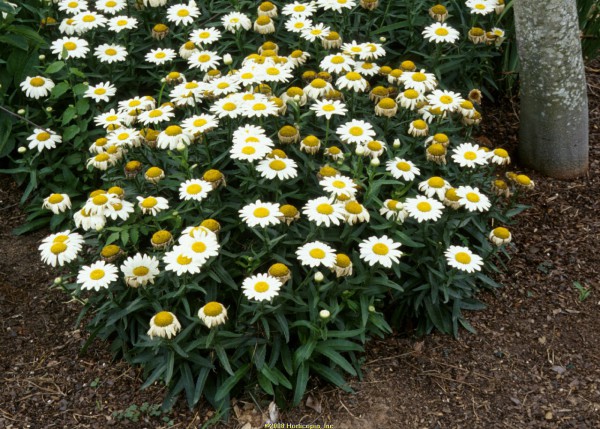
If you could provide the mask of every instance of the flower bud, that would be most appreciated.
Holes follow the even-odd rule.
[[[324,280],[324,276],[322,272],[318,271],[314,274],[314,281],[318,283],[320,283]]]
[[[359,156],[363,156],[365,152],[365,150],[363,146],[358,145],[355,150],[355,154]]]
[[[374,167],[378,167],[380,165],[380,161],[379,158],[376,157],[371,159],[370,165]]]
[[[46,107],[46,111],[49,113],[53,111],[53,108],[51,106],[47,106],[49,107]]]
[[[179,142],[176,147],[177,151],[181,152],[185,151],[186,147],[187,147],[184,143],[180,142]]]
[[[393,143],[393,147],[395,148],[399,148],[401,145],[400,139],[396,138],[397,139],[394,139]]]
[[[320,311],[319,316],[323,319],[328,319],[330,316],[331,315],[329,311],[325,309],[324,309]]]
[[[54,280],[54,284],[59,285],[57,284],[61,284],[63,280],[62,277],[56,277]]]
[[[18,148],[18,153],[20,154],[24,154],[27,150],[28,149],[24,146],[22,146]]]
[[[380,42],[383,43],[387,41],[386,37],[383,37],[383,36],[379,38]]]
[[[368,311],[372,313],[374,313],[376,310],[375,306],[371,305],[368,307]]]
[[[232,64],[233,60],[231,55],[229,54],[225,54],[223,57],[223,61],[225,65],[229,65]]]
[[[19,109],[17,112],[18,114],[22,116],[23,115],[26,113],[25,109]]]
[[[44,56],[46,55],[41,54],[43,55],[39,55],[38,59],[40,60],[38,61],[44,61],[46,57]]]
[[[97,232],[101,232],[103,230],[104,226],[105,225],[97,225],[95,229]]]

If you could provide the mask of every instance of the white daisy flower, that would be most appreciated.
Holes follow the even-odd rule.
[[[140,286],[144,286],[149,283],[153,284],[156,277],[159,273],[159,261],[153,256],[138,254],[126,259],[120,267],[121,272],[124,274],[125,280],[128,286],[136,288]]]
[[[386,51],[380,43],[368,42],[370,43],[364,43],[362,47],[362,51],[358,53],[359,59],[365,61],[371,61],[377,59],[386,55]]]
[[[494,12],[495,8],[498,3],[494,0],[490,1],[486,0],[467,0],[465,4],[469,8],[471,13],[478,15],[486,15]]]
[[[141,209],[143,214],[150,214],[153,216],[155,216],[162,211],[167,210],[169,207],[168,200],[162,197],[155,197],[151,196],[145,197],[139,196],[137,197],[138,205]]]
[[[331,30],[322,23],[318,23],[304,29],[300,32],[300,36],[304,39],[313,42],[317,40],[320,40],[328,36]]]
[[[106,216],[115,209],[111,204],[122,202],[118,195],[105,193],[102,193],[94,193],[90,197],[86,202],[84,207],[85,211],[91,215],[99,215]]]
[[[73,215],[74,223],[77,228],[81,228],[86,231],[93,230],[104,227],[106,223],[106,218],[101,215],[91,215],[83,208]]]
[[[209,192],[213,189],[210,183],[200,179],[190,179],[181,183],[179,189],[179,193],[180,199],[186,201],[190,200],[201,201],[207,197]]]
[[[359,244],[360,252],[360,257],[371,266],[373,266],[378,263],[386,268],[390,268],[393,263],[398,263],[402,253],[398,248],[401,246],[401,243],[395,242],[385,235],[381,237],[372,236],[364,240]]]
[[[425,39],[431,42],[442,43],[448,42],[449,43],[453,43],[459,39],[460,33],[455,29],[444,23],[439,22],[435,22],[424,29],[422,33]]]
[[[113,15],[121,11],[127,7],[127,0],[97,0],[95,4],[97,9],[101,12]]]
[[[321,60],[320,65],[321,69],[330,73],[346,73],[352,71],[355,65],[355,61],[349,56],[341,54],[331,54],[326,56]]]
[[[443,209],[444,207],[442,203],[431,198],[422,195],[418,195],[414,198],[405,199],[404,206],[409,215],[420,223],[423,221],[437,221],[442,215]]]
[[[62,143],[62,137],[49,130],[47,131],[39,128],[35,128],[33,134],[26,139],[29,141],[28,148],[32,149],[36,148],[40,153],[44,149],[51,149],[55,148],[57,143]]]
[[[289,158],[282,158],[276,157],[272,159],[266,159],[259,162],[256,168],[261,175],[261,177],[271,180],[277,177],[279,180],[293,179],[298,175],[296,162]]]
[[[129,30],[137,28],[138,21],[136,18],[125,16],[115,16],[117,17],[110,18],[108,22],[108,28],[109,30],[117,33],[124,30]]]
[[[227,310],[220,302],[212,301],[201,307],[198,312],[198,316],[207,327],[211,328],[225,323],[227,319]]]
[[[58,214],[63,212],[71,208],[71,200],[67,194],[53,193],[44,199],[43,202],[42,207],[46,209],[51,210],[54,214]]]
[[[163,260],[165,264],[165,270],[173,272],[180,276],[187,273],[190,274],[198,274],[201,270],[201,264],[194,260],[190,257],[185,255],[181,246],[174,246],[172,250],[165,253]]]
[[[218,256],[219,252],[220,246],[214,233],[195,233],[182,235],[179,241],[181,245],[181,253],[191,258],[201,266],[205,264],[207,260],[214,256]]]
[[[260,301],[267,300],[271,300],[278,295],[282,285],[280,280],[267,274],[259,274],[246,278],[243,282],[242,287],[244,295],[249,299]]]
[[[178,4],[170,6],[167,10],[167,21],[172,22],[176,25],[188,25],[194,22],[196,18],[201,15],[200,11],[196,5],[195,1],[189,1],[187,5],[183,4]]]
[[[496,148],[488,155],[489,157],[489,161],[495,164],[500,165],[506,165],[510,164],[510,157],[508,153],[505,149],[501,148]]]
[[[72,18],[64,18],[61,22],[59,26],[59,32],[66,35],[70,36],[76,33],[76,29],[75,22]]]
[[[358,56],[365,51],[366,47],[364,44],[360,44],[354,40],[350,42],[342,44],[341,49],[342,53],[346,54],[344,55],[349,55],[353,57]]]
[[[195,136],[200,133],[205,133],[210,131],[218,127],[219,123],[217,118],[213,115],[207,114],[199,114],[197,115],[191,116],[185,119],[181,124],[184,131],[185,132]]]
[[[150,327],[147,333],[152,340],[155,337],[165,338],[170,339],[175,336],[181,329],[181,324],[173,313],[166,311],[161,311],[151,318],[150,323]]]
[[[445,194],[448,189],[452,188],[451,184],[444,179],[437,176],[432,177],[419,183],[418,187],[419,191],[423,192],[427,197],[431,197],[436,196],[439,200],[443,200]]]
[[[281,12],[283,15],[301,17],[309,17],[313,15],[316,11],[316,6],[314,2],[304,3],[305,2],[294,1],[293,3],[285,5],[282,9]]]
[[[452,112],[456,111],[460,108],[460,104],[465,100],[458,93],[446,90],[434,90],[431,94],[426,97],[429,104],[431,108],[438,109],[445,112],[445,111]]]
[[[227,97],[217,100],[210,108],[210,112],[214,113],[218,118],[228,117],[231,118],[236,118],[241,115],[243,108],[243,102],[237,100],[233,97]]]
[[[313,21],[307,17],[299,16],[293,16],[285,21],[285,29],[290,32],[296,33],[300,33],[307,28],[313,27]]]
[[[27,77],[25,81],[21,82],[20,87],[24,91],[26,96],[30,98],[38,99],[43,97],[47,97],[51,92],[55,85],[51,79],[40,76],[35,76],[33,77]]]
[[[112,132],[107,135],[107,143],[105,146],[109,147],[110,145],[114,145],[128,147],[139,147],[141,144],[142,137],[139,130],[132,128],[119,128],[113,132]],[[99,150],[93,150],[99,153],[104,151],[104,150],[103,148]]]
[[[104,27],[107,21],[107,18],[100,14],[92,11],[84,11],[74,16],[73,18],[75,29],[77,33],[82,34],[88,31],[99,28]]]
[[[401,158],[397,157],[387,161],[386,164],[386,170],[390,172],[392,176],[396,179],[407,181],[411,181],[415,179],[420,173],[420,169],[411,161]]]
[[[336,261],[336,255],[334,249],[326,244],[319,241],[313,241],[305,244],[297,249],[296,254],[302,265],[312,267],[323,266],[329,268],[333,267]]]
[[[340,13],[344,12],[344,10],[348,10],[353,9],[356,5],[356,0],[317,0],[317,5],[321,8],[325,10],[331,10],[335,12]]]
[[[314,100],[321,98],[326,94],[332,90],[333,90],[332,84],[320,78],[317,78],[312,80],[309,84],[304,87],[303,90],[307,97]]]
[[[337,175],[324,177],[319,183],[320,186],[322,186],[325,192],[336,197],[340,196],[353,197],[357,194],[357,184],[350,178],[339,174]]]
[[[43,262],[54,267],[57,265],[61,266],[76,259],[78,254],[82,247],[84,241],[82,236],[77,233],[71,233],[70,229],[49,236],[43,239],[41,244],[38,248],[41,254],[42,263]]]
[[[345,104],[343,102],[336,100],[316,100],[314,104],[310,106],[310,109],[315,112],[316,116],[319,117],[325,116],[327,120],[331,119],[333,115],[337,115],[344,116],[348,111]]]
[[[255,202],[244,206],[239,212],[241,219],[250,227],[258,226],[263,227],[279,224],[281,215],[280,210],[280,204],[257,201]]]
[[[462,167],[475,168],[475,167],[487,164],[490,155],[475,144],[466,142],[461,144],[452,151],[453,152],[452,159]]]
[[[103,101],[108,102],[116,93],[116,87],[112,83],[108,82],[102,82],[96,85],[89,85],[83,96],[86,98],[90,98],[97,102]]]
[[[361,74],[354,71],[351,71],[340,77],[336,80],[336,84],[339,89],[348,89],[357,92],[362,92],[366,91],[369,85],[367,80],[361,76]]]
[[[427,101],[424,94],[414,89],[410,88],[398,94],[396,98],[398,104],[406,109],[415,110],[417,106]]]
[[[370,214],[365,207],[356,201],[348,201],[342,205],[343,210],[343,214],[345,218],[346,224],[353,225],[360,222],[369,222],[370,218]]]
[[[491,242],[497,246],[500,246],[508,243],[512,240],[512,236],[510,232],[507,228],[501,227],[495,227],[490,233],[488,237]]]
[[[405,208],[403,204],[396,200],[388,199],[384,201],[383,205],[380,209],[379,213],[384,216],[388,219],[403,223],[408,215],[408,213]]]
[[[151,124],[156,124],[167,121],[171,120],[175,115],[173,111],[173,107],[167,105],[162,106],[151,110],[142,112],[138,117],[138,119],[142,124],[147,126]]]
[[[423,93],[434,90],[437,86],[437,80],[433,73],[426,73],[425,70],[422,70],[418,72],[404,72],[399,78],[402,84],[408,89],[414,89],[420,93]]]
[[[153,64],[160,65],[164,64],[171,61],[176,58],[176,53],[173,49],[165,48],[167,49],[159,48],[150,50],[145,56],[145,60]]]
[[[471,273],[477,271],[481,271],[483,264],[483,260],[480,256],[473,253],[469,248],[462,246],[456,246],[452,245],[444,252],[449,265],[454,268]]]
[[[176,125],[170,125],[164,130],[159,133],[156,141],[157,143],[157,147],[161,149],[168,149],[175,150],[179,144],[190,145],[193,139],[193,135],[186,133],[180,126]]]
[[[338,203],[332,203],[328,197],[319,197],[315,199],[309,200],[303,208],[303,213],[307,216],[309,220],[315,222],[318,226],[323,225],[330,228],[331,224],[340,226],[340,223],[344,221],[344,210],[342,205]]]
[[[108,210],[104,213],[106,217],[111,218],[109,219],[115,220],[120,219],[124,221],[128,219],[131,214],[135,211],[135,205],[128,201],[119,199],[119,200],[111,203],[112,210]]]
[[[62,56],[63,50],[67,53],[65,58],[84,58],[87,54],[89,50],[87,41],[83,39],[75,37],[63,37],[63,38],[56,40],[51,43],[51,49],[52,53],[58,55],[59,57]]]
[[[107,288],[110,284],[118,279],[118,268],[112,264],[107,263],[104,261],[97,261],[88,266],[82,266],[78,272],[77,283],[81,284],[81,290],[89,290],[93,289],[98,291],[102,288]]]
[[[127,56],[127,52],[126,48],[120,45],[114,44],[102,44],[95,48],[94,54],[101,62],[109,64],[126,61]]]
[[[272,147],[259,141],[260,142],[245,142],[235,143],[232,147],[230,151],[230,158],[235,159],[251,162],[263,159],[272,151]]]
[[[482,212],[488,211],[491,206],[491,203],[488,197],[480,192],[478,188],[474,188],[469,186],[459,186],[456,190],[456,194],[459,198],[458,202],[461,206],[465,207],[468,211],[473,212],[477,211]]]
[[[248,30],[252,27],[252,23],[249,17],[243,13],[237,12],[231,12],[221,18],[221,21],[226,30],[233,33],[241,29]]]
[[[342,141],[348,143],[364,144],[374,139],[375,133],[371,124],[362,120],[353,119],[337,128],[336,132]]]
[[[245,102],[243,106],[242,113],[245,117],[251,118],[255,117],[259,117],[276,116],[278,113],[278,107],[274,102],[265,100],[258,100]]]
[[[88,2],[85,0],[62,0],[58,1],[58,11],[62,11],[69,14],[76,14],[85,11],[89,9]]]
[[[221,33],[217,28],[203,28],[194,30],[190,35],[190,40],[196,44],[202,46],[206,46],[212,44],[217,41],[221,38]]]
[[[199,68],[201,71],[206,72],[210,69],[218,68],[219,64],[219,61],[222,57],[215,52],[204,50],[205,51],[200,51],[191,56],[187,61],[190,69]]]

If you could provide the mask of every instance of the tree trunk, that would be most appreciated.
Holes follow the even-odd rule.
[[[514,0],[516,32],[520,62],[520,122],[518,154],[521,164],[556,178],[572,178],[584,174],[588,168],[588,110],[587,89],[579,35],[576,0]]]

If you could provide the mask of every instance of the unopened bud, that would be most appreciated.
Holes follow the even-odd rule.
[[[180,142],[179,142],[176,147],[177,151],[182,152],[186,149],[186,145],[184,143]]]
[[[370,165],[374,167],[378,167],[380,164],[380,162],[379,158],[376,157],[371,160]]]
[[[20,109],[16,112],[20,115],[24,115],[26,113],[25,109]]]
[[[322,282],[324,280],[324,276],[322,272],[319,271],[314,274],[314,281],[318,283]]]
[[[232,64],[233,60],[231,55],[229,54],[225,54],[223,57],[223,61],[225,65],[229,65]]]
[[[371,305],[368,307],[368,311],[372,313],[374,313],[376,310],[375,306]]]
[[[331,314],[328,310],[324,309],[320,311],[319,316],[323,319],[328,319],[331,315]]]
[[[63,280],[62,277],[56,277],[54,280],[54,284],[59,285],[57,284],[61,284]]]
[[[97,232],[101,232],[103,230],[104,226],[102,225],[97,225],[95,229]]]
[[[23,146],[22,146],[18,148],[18,153],[20,154],[24,154],[27,150],[27,148]]]
[[[50,106],[49,105],[46,109],[47,112],[49,113],[53,111],[53,108]]]
[[[393,142],[393,147],[395,148],[399,148],[401,146],[401,142],[400,139],[396,138]]]
[[[381,36],[379,39],[381,43],[382,42],[383,43],[387,41],[386,37]]]
[[[355,150],[355,154],[359,156],[363,156],[365,152],[365,150],[363,146],[358,145]]]
[[[46,55],[41,54],[43,55],[39,55],[38,59],[40,60],[38,61],[44,61],[46,57],[44,56]]]
[[[172,215],[176,217],[179,216],[179,212],[176,210],[172,212]]]

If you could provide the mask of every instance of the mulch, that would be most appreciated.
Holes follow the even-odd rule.
[[[282,411],[280,423],[328,426],[335,428],[566,428],[589,429],[600,427],[600,258],[597,251],[600,234],[599,200],[600,176],[600,62],[595,61],[587,67],[590,102],[590,171],[585,177],[568,181],[550,179],[526,170],[537,186],[522,201],[532,207],[517,217],[508,269],[496,278],[504,287],[479,295],[489,308],[467,314],[478,335],[462,332],[459,339],[436,334],[421,338],[405,333],[369,342],[361,380],[351,380],[355,393],[349,394],[312,380],[304,404],[292,410]],[[21,193],[9,176],[0,177],[0,428],[182,428],[213,427],[214,412],[205,406],[190,411],[181,400],[172,411],[163,414],[158,407],[165,392],[158,384],[140,392],[140,371],[121,361],[112,361],[107,344],[96,340],[84,356],[78,355],[87,336],[75,323],[80,307],[58,288],[49,287],[57,273],[40,263],[37,248],[44,231],[21,237],[12,236],[10,231],[25,220],[17,202]],[[515,148],[518,122],[514,104],[507,101],[486,110],[483,134],[496,146]],[[270,400],[249,397],[239,398],[227,428],[249,428],[249,421],[257,421]],[[574,286],[578,283],[590,291],[586,297]]]

